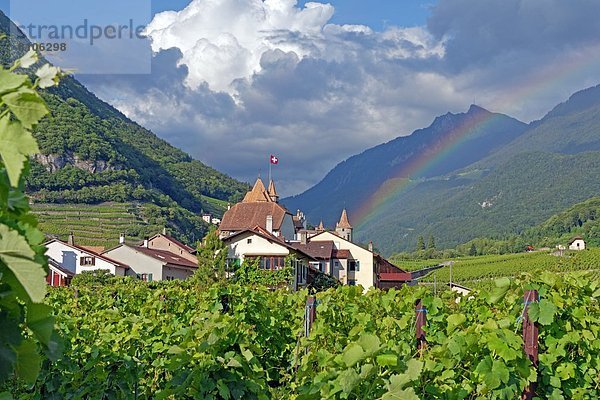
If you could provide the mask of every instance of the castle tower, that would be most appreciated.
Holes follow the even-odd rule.
[[[352,238],[353,228],[350,223],[348,217],[346,209],[344,209],[341,216],[340,221],[336,225],[336,231],[337,235],[351,242],[352,242]]]
[[[271,200],[272,201],[278,203],[279,199],[279,196],[276,190],[275,185],[273,180],[271,180],[267,191],[268,195]]]
[[[262,180],[258,178],[252,190],[248,192],[242,202],[244,203],[265,202],[272,202],[272,201],[266,190]]]

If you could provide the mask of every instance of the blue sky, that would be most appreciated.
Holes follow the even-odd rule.
[[[335,6],[336,11],[331,22],[338,24],[361,24],[370,26],[373,30],[382,30],[388,25],[408,26],[423,25],[430,13],[430,7],[438,0],[332,0],[328,2]],[[152,0],[151,4],[153,13],[169,10],[179,10],[189,4],[190,0]],[[10,0],[0,0],[0,9],[6,13],[9,9]],[[69,8],[63,7],[62,13],[69,13]],[[298,4],[303,5],[308,1],[300,0]],[[15,2],[24,0],[11,0]]]

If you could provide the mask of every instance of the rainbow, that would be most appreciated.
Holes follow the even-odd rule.
[[[392,178],[385,181],[358,209],[353,211],[353,217],[358,227],[372,217],[378,210],[403,191],[411,187],[415,182],[410,178],[420,175],[443,162],[449,155],[477,132],[486,128],[499,118],[500,114],[482,112],[475,114],[472,118],[467,118],[450,132],[445,133],[444,137],[432,146],[415,156],[391,174]]]
[[[500,115],[483,113],[465,121],[462,125],[457,127],[434,146],[417,155],[391,174],[392,178],[385,181],[378,189],[353,211],[353,218],[357,226],[361,226],[383,208],[394,198],[404,191],[408,190],[416,183],[410,177],[418,176],[441,162],[451,153],[480,129],[484,129]],[[570,79],[579,79],[583,77],[594,77],[597,73],[597,68],[600,57],[591,58],[583,54],[573,57],[564,57],[560,62],[552,64],[541,70],[533,71],[525,77],[521,78],[512,88],[505,90],[503,95],[498,96],[489,103],[489,108],[495,110],[504,110],[508,113],[516,111],[530,100],[538,96],[548,96],[561,85],[567,83],[565,86],[574,86]]]

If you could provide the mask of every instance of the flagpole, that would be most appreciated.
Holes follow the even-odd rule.
[[[269,159],[269,180],[267,184],[270,185],[272,173],[272,156],[270,156]]]

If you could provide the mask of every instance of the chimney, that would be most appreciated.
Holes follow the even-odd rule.
[[[120,234],[119,242],[120,244],[124,244],[125,242],[125,234],[123,233]]]
[[[145,237],[144,240],[143,247],[148,248],[149,246],[149,242],[148,244],[149,240],[148,237]]]
[[[74,246],[74,236],[73,232],[70,232],[69,236],[68,237],[68,241],[67,243],[72,246],[73,244]]]
[[[230,210],[231,209],[231,205],[229,202],[227,205],[227,210]]]
[[[163,227],[162,235],[163,233],[163,235],[167,235],[167,228],[165,227]]]
[[[373,243],[371,240],[368,245],[368,250],[371,252],[373,252]]]
[[[302,245],[306,245],[307,243],[307,232],[303,231],[301,231],[300,234],[300,242]]]
[[[267,215],[266,220],[266,230],[270,233],[272,234],[273,232],[273,216],[271,215]]]

